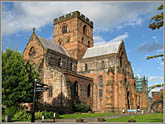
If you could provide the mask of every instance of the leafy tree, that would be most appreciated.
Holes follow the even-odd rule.
[[[34,69],[33,65],[29,62],[25,62],[23,57],[21,54],[21,53],[16,50],[12,51],[11,49],[6,49],[6,51],[4,52],[2,52],[2,104],[8,109],[13,108],[14,105],[14,108],[20,106],[20,103],[27,103],[32,102],[33,94],[33,89],[34,79],[37,78],[38,78],[38,74]]]
[[[164,24],[163,19],[163,4],[162,4],[156,9],[162,11],[160,14],[156,15],[151,18],[150,23],[148,27],[152,29],[153,30],[158,29],[162,27],[163,27],[163,22]],[[145,58],[147,59],[151,59],[159,57],[163,57],[163,54],[158,54],[160,55],[149,56]],[[164,61],[163,58],[162,60]]]
[[[152,17],[150,22],[149,27],[150,28],[153,30],[158,29],[163,26],[163,12],[162,12],[161,13]],[[161,4],[157,9],[157,10],[161,10],[161,12],[163,9],[163,4]]]

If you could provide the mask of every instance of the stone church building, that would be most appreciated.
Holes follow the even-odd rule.
[[[48,108],[52,110],[56,108],[63,108],[67,112],[72,111],[72,107],[73,103],[81,103],[90,105],[92,111],[103,112],[122,112],[122,110],[132,109],[136,109],[138,108],[143,109],[147,108],[147,96],[145,88],[145,80],[144,83],[144,88],[142,92],[136,91],[136,83],[131,65],[127,57],[127,55],[123,41],[112,42],[98,46],[94,47],[93,32],[93,22],[79,12],[79,11],[75,11],[65,15],[58,18],[54,19],[54,28],[53,41],[49,41],[39,36],[33,30],[33,32],[29,40],[23,53],[25,60],[32,61],[39,72],[41,81],[49,86],[49,90],[43,93],[42,98],[39,100]]]

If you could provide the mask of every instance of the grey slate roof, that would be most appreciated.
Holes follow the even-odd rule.
[[[42,38],[39,36],[37,36],[41,43],[45,49],[50,49],[54,51],[58,52],[67,56],[70,56],[67,52],[65,48],[62,46],[56,44],[52,42],[54,41],[50,41],[46,39]]]
[[[123,42],[121,41],[116,41],[112,42],[109,42],[109,43],[94,47],[90,48],[89,47],[83,57],[83,59],[92,57],[105,55],[115,53],[117,53],[121,43]]]

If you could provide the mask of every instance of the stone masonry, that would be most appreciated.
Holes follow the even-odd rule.
[[[49,86],[49,90],[43,93],[42,97],[40,98],[40,102],[45,105],[45,109],[56,110],[60,107],[64,109],[66,113],[67,112],[71,112],[73,103],[80,103],[87,104],[91,106],[92,111],[105,112],[118,112],[127,111],[127,109],[147,109],[147,94],[145,88],[143,92],[136,91],[136,87],[134,75],[131,64],[128,60],[127,55],[124,44],[124,41],[113,42],[108,44],[103,45],[94,47],[93,34],[93,22],[79,12],[76,11],[54,19],[54,29],[53,42],[47,40],[38,36],[33,32],[23,54],[25,59],[34,63],[36,68],[40,74],[41,81]],[[145,79],[144,81],[144,88],[145,86]]]

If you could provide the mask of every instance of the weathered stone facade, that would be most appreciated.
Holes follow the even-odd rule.
[[[130,63],[127,58],[124,42],[120,41],[115,43],[111,43],[107,45],[103,45],[98,47],[94,47],[93,36],[93,22],[77,11],[66,15],[59,18],[54,19],[54,29],[53,42],[48,41],[38,36],[33,32],[31,37],[24,51],[24,57],[26,60],[30,60],[34,62],[36,66],[40,73],[40,77],[45,84],[49,85],[49,91],[43,93],[42,100],[41,100],[44,104],[48,104],[52,106],[52,108],[63,107],[67,111],[71,111],[73,102],[86,104],[90,105],[93,111],[106,112],[121,112],[128,109],[136,109],[139,107],[143,109],[147,107],[147,95],[145,91],[140,93],[136,91],[136,86],[133,71]]]

